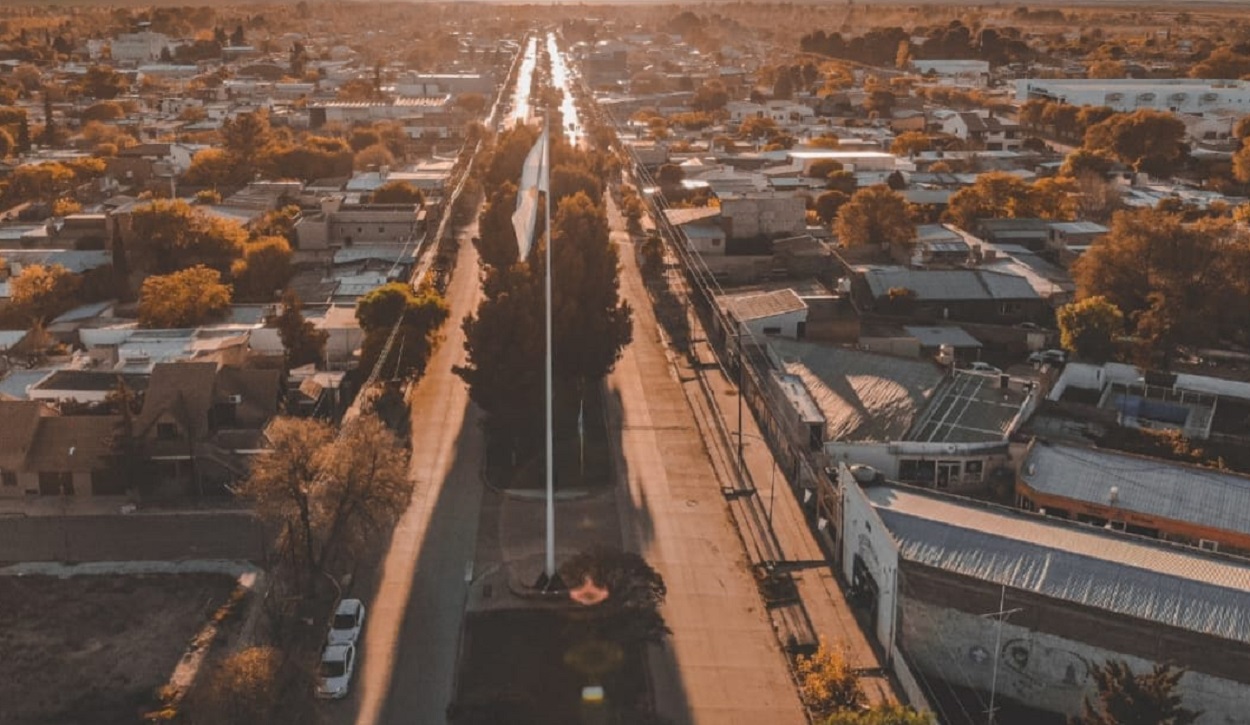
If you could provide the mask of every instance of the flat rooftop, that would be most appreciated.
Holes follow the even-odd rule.
[[[1020,414],[1029,395],[1016,384],[1001,385],[1001,376],[958,370],[937,389],[913,427],[906,435],[905,440],[925,442],[978,443],[1003,441],[1009,433],[1012,423]]]

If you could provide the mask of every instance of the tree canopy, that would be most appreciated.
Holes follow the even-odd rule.
[[[212,216],[182,200],[158,200],[136,209],[131,216],[131,241],[126,250],[127,262],[132,271],[163,274],[197,265],[204,265],[224,274],[229,272],[234,261],[241,256],[248,234],[238,223]]]
[[[384,183],[372,192],[370,202],[377,204],[409,204],[422,205],[424,201],[424,194],[417,188],[407,181],[400,180]]]
[[[1123,312],[1128,328],[1156,352],[1166,356],[1178,345],[1206,345],[1218,340],[1244,341],[1250,320],[1250,282],[1242,270],[1250,268],[1250,238],[1229,219],[1205,219],[1189,224],[1178,214],[1152,209],[1121,211],[1113,216],[1110,232],[1095,243],[1072,267],[1080,298],[1101,296]]]
[[[373,290],[357,301],[356,316],[366,336],[362,346],[361,370],[372,371],[397,322],[401,323],[396,338],[383,365],[383,375],[395,378],[402,378],[414,372],[422,373],[439,339],[439,330],[449,314],[447,303],[435,290],[427,287],[416,294],[407,283],[393,282]]]
[[[882,183],[858,191],[839,209],[834,227],[839,243],[848,247],[869,244],[877,244],[893,246],[910,244],[915,236],[915,228],[910,218],[906,201],[900,194]]]
[[[1183,144],[1186,134],[1184,124],[1172,114],[1145,109],[1129,114],[1118,114],[1087,128],[1084,147],[1094,151],[1105,151],[1137,171],[1159,176],[1170,175],[1176,171],[1187,152]]]
[[[276,326],[287,356],[288,367],[299,367],[310,363],[315,364],[320,363],[324,354],[328,333],[315,327],[312,322],[306,319],[302,313],[302,303],[294,293],[288,292],[284,298],[282,311],[276,320]]]
[[[1148,673],[1136,675],[1124,660],[1111,660],[1090,670],[1098,691],[1096,699],[1085,698],[1081,716],[1073,721],[1077,725],[1189,725],[1197,721],[1203,711],[1182,707],[1182,697],[1175,691],[1186,670],[1158,663]]]
[[[1061,343],[1064,348],[1072,351],[1082,359],[1098,362],[1104,362],[1113,358],[1115,338],[1123,333],[1124,321],[1123,313],[1103,296],[1093,296],[1061,307],[1057,313],[1057,321],[1061,335]]]
[[[182,328],[193,327],[222,318],[229,310],[231,298],[231,289],[229,285],[222,283],[220,273],[201,264],[165,275],[148,276],[143,282],[140,293],[139,310],[139,322],[141,326],[151,328]]]

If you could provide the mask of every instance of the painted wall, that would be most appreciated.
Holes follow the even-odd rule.
[[[857,557],[862,560],[878,586],[877,614],[874,630],[878,642],[888,647],[894,640],[898,554],[895,543],[873,507],[845,467],[840,467],[839,480],[848,482],[842,489],[842,574],[846,582],[854,582],[854,562]]]
[[[926,678],[940,679],[989,694],[994,676],[994,660],[998,661],[996,694],[1030,706],[1071,716],[1080,715],[1082,699],[1097,692],[1089,671],[1109,659],[1124,659],[1136,673],[1148,670],[1155,663],[1028,629],[1007,622],[1002,628],[1000,643],[996,649],[996,620],[924,603],[906,595],[905,589],[901,607],[899,629],[901,649]],[[1198,721],[1202,725],[1231,725],[1247,722],[1245,703],[1250,701],[1250,686],[1190,671],[1181,679],[1180,688],[1184,704],[1205,711]]]

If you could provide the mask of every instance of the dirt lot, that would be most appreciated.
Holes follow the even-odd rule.
[[[188,642],[229,595],[236,584],[230,576],[217,575],[83,576],[68,578],[2,576],[0,584],[0,724],[83,725],[129,724],[140,722],[141,713],[152,703],[155,690],[166,683]]]

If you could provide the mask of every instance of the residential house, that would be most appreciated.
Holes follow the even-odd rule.
[[[983,269],[915,269],[898,266],[853,265],[852,296],[860,310],[905,317],[919,321],[948,320],[997,324],[1044,321],[1049,308],[1047,301],[1041,297],[1027,279],[1018,275]]]
[[[155,365],[141,409],[135,421],[134,434],[144,455],[156,465],[156,477],[163,492],[176,494],[206,493],[247,474],[247,458],[263,448],[263,429],[277,412],[282,390],[281,371],[226,367],[210,362],[186,362]]]
[[[966,142],[970,147],[987,151],[1016,151],[1022,148],[1023,138],[1019,126],[1016,122],[1000,118],[987,110],[979,110],[974,112],[959,112],[949,115],[942,123],[942,131]]]
[[[113,441],[122,417],[113,415],[86,415],[64,416],[43,402],[0,400],[0,415],[6,422],[0,429],[0,499],[35,495],[52,496],[73,496],[119,494],[125,492],[126,483],[114,475]]]

